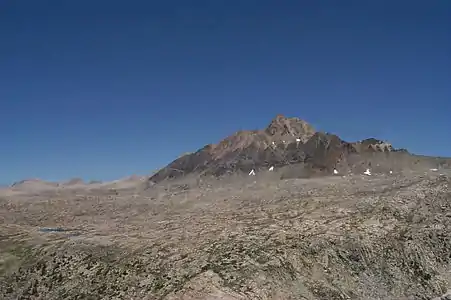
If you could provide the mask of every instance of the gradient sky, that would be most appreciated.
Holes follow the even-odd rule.
[[[451,0],[413,1],[341,1],[193,0],[142,1],[86,0],[68,1],[0,0],[0,184],[28,178],[63,180],[74,178],[110,180],[134,174],[146,174],[168,163],[184,152],[194,151],[208,143],[214,143],[240,129],[264,128],[276,114],[301,117],[319,129],[335,133],[348,141],[372,137],[390,140],[394,145],[420,154],[451,156]]]

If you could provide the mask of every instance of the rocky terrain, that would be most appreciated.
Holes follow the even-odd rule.
[[[133,176],[110,182],[85,183],[80,178],[57,184],[36,179],[22,181],[0,190],[0,299],[149,299],[169,300],[320,299],[451,299],[451,172],[449,159],[413,155],[406,151],[395,149],[388,143],[373,139],[347,143],[334,135],[318,132],[302,120],[277,116],[266,129],[237,133],[216,144],[182,156],[149,178]],[[255,177],[246,173],[254,168]],[[367,169],[371,169],[371,175],[362,174]]]
[[[138,183],[134,189],[119,189],[112,193],[107,190],[55,189],[36,194],[23,193],[2,194],[0,200],[0,299],[431,299],[445,294],[451,286],[451,199],[449,171],[443,169],[444,175],[434,171],[418,172],[398,172],[391,174],[333,176],[319,178],[278,180],[279,174],[272,173],[203,180],[188,177],[168,185],[156,185],[144,191]]]

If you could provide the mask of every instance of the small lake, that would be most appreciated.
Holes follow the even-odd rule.
[[[39,231],[42,232],[64,232],[69,231],[69,230],[62,228],[56,227],[58,228],[40,228]]]

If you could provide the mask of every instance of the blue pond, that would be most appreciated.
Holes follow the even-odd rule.
[[[45,232],[63,232],[68,231],[68,230],[61,228],[42,228],[38,231]]]

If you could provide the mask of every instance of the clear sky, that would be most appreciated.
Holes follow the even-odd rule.
[[[47,180],[65,180],[71,178],[110,180],[134,174],[146,174],[168,163],[184,152],[194,151],[208,143],[214,143],[237,130],[263,128],[278,114],[301,117],[319,129],[335,133],[348,140],[374,137],[391,141],[394,145],[421,154],[451,156],[451,0],[338,1],[198,0],[147,1],[86,0],[68,1],[0,0],[0,184],[35,177]]]

